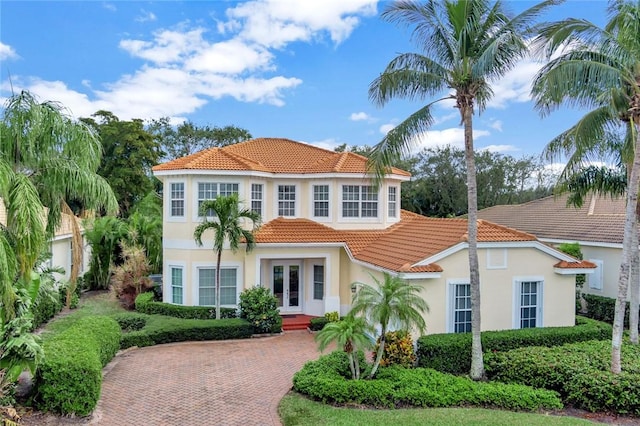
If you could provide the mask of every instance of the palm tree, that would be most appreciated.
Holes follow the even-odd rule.
[[[363,314],[366,319],[380,326],[379,346],[370,376],[373,378],[381,362],[385,346],[385,337],[391,326],[407,330],[415,326],[420,333],[426,331],[426,324],[422,314],[428,312],[429,308],[427,304],[420,295],[421,287],[410,283],[397,276],[384,273],[382,282],[372,276],[376,286],[372,286],[365,283],[354,283],[358,289],[353,299],[351,311],[352,315]]]
[[[212,200],[207,200],[202,203],[199,213],[203,218],[203,222],[198,225],[194,232],[194,237],[197,244],[202,247],[202,234],[209,229],[214,230],[213,249],[217,256],[215,286],[216,318],[220,320],[220,268],[222,252],[224,248],[224,243],[228,240],[230,249],[235,253],[243,239],[248,254],[255,246],[255,238],[253,232],[259,224],[260,220],[259,214],[249,209],[241,209],[237,194],[228,196],[219,196]],[[250,220],[253,226],[253,230],[245,230],[240,221],[244,219]],[[210,221],[207,216],[214,216]]]
[[[616,151],[626,166],[627,176],[626,206],[622,257],[612,336],[612,348],[611,369],[613,373],[620,373],[620,350],[622,342],[623,324],[631,271],[637,267],[638,248],[634,232],[637,221],[636,213],[640,173],[640,1],[633,2],[618,0],[611,1],[608,9],[610,18],[605,27],[601,28],[587,21],[576,19],[569,19],[545,25],[535,43],[549,59],[555,54],[560,54],[544,66],[534,80],[532,92],[538,111],[545,115],[565,104],[591,109],[577,124],[551,141],[547,148],[548,152],[570,153],[567,175],[573,173],[572,166],[579,166],[581,161],[595,151]],[[638,291],[639,279],[633,279],[632,294]],[[611,142],[623,139],[623,144]]]
[[[413,28],[413,37],[423,53],[404,53],[393,59],[379,77],[372,82],[369,91],[369,98],[381,107],[394,98],[430,101],[389,132],[375,148],[370,160],[378,183],[392,164],[409,151],[420,136],[434,124],[432,109],[435,104],[442,101],[454,101],[459,111],[464,131],[468,205],[468,248],[472,305],[472,354],[471,377],[478,380],[484,376],[481,340],[480,293],[477,248],[477,192],[473,140],[473,114],[482,112],[493,94],[489,83],[503,76],[528,52],[527,37],[533,32],[533,22],[545,9],[559,1],[547,0],[513,17],[505,12],[502,2],[483,0],[429,0],[423,4],[410,0],[401,0],[388,6],[381,16],[386,20]],[[447,90],[451,93],[441,97]]]
[[[19,265],[19,273],[26,281],[47,240],[54,235],[55,230],[60,224],[63,213],[72,213],[67,204],[71,199],[82,204],[86,209],[101,210],[114,214],[117,210],[117,201],[107,182],[96,173],[102,157],[102,150],[100,142],[94,133],[82,123],[72,119],[60,104],[52,102],[41,103],[30,93],[24,91],[10,97],[6,102],[0,126],[0,166],[4,179],[0,184],[0,194],[7,209],[7,230],[15,236],[15,252]],[[79,227],[74,226],[74,258],[80,258],[82,247]],[[74,262],[70,281],[75,282],[79,272],[80,262]],[[43,221],[43,206],[47,208],[46,225]]]
[[[358,356],[358,351],[373,348],[373,342],[369,334],[373,332],[373,329],[364,318],[355,317],[354,315],[348,315],[341,320],[336,322],[329,322],[315,337],[316,342],[318,342],[320,351],[323,351],[331,343],[336,342],[339,347],[342,347],[349,360],[349,366],[354,380],[360,379],[360,366]]]

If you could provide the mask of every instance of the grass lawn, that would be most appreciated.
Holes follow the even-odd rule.
[[[565,425],[583,425],[594,424],[589,421],[568,417],[473,408],[404,409],[388,410],[376,410],[349,408],[339,408],[312,401],[296,393],[290,393],[281,400],[278,411],[284,426],[348,425],[387,426],[393,424],[400,424],[404,426],[419,425],[503,425],[508,426],[520,424],[546,426]]]
[[[120,313],[127,312],[120,304],[110,292],[104,292],[87,297],[83,296],[80,300],[78,307],[67,314],[54,319],[47,324],[43,331],[43,337],[46,338],[47,333],[52,332],[60,333],[70,327],[76,321],[80,318],[89,316],[104,315],[108,316]]]

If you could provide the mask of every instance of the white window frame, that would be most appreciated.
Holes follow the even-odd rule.
[[[274,202],[275,217],[294,218],[299,216],[299,206],[300,202],[299,197],[299,193],[300,193],[298,185],[293,183],[276,183],[275,186],[275,204]],[[294,187],[294,200],[280,200],[280,187]],[[294,215],[280,215],[280,201],[287,202],[293,201],[293,207]]]
[[[513,278],[513,329],[521,329],[521,307],[521,285],[525,282],[537,282],[536,301],[536,328],[544,327],[544,277],[540,276],[519,276]]]
[[[599,259],[589,259],[587,260],[595,264],[596,264],[596,268],[592,274],[587,274],[587,278],[589,289],[594,290],[602,291],[604,282],[604,261]]]
[[[193,283],[194,283],[192,291],[192,304],[195,306],[211,306],[209,305],[200,305],[200,288],[199,281],[200,277],[199,273],[201,269],[212,269],[215,277],[216,264],[211,262],[193,262],[192,265]],[[242,283],[244,282],[242,276],[242,265],[237,262],[221,262],[220,269],[225,270],[233,269],[236,273],[236,292],[235,296],[236,304],[233,305],[221,303],[221,307],[230,308],[236,308],[239,303],[239,298],[243,288]]]
[[[486,269],[491,270],[503,269],[507,269],[508,265],[508,256],[506,248],[486,248]]]
[[[169,189],[168,193],[167,214],[167,220],[175,222],[182,222],[186,221],[187,207],[187,187],[186,182],[182,181],[170,181],[166,183],[168,183]],[[173,215],[173,201],[182,201],[182,215]],[[174,185],[182,185],[182,198],[174,198]]]
[[[388,218],[393,219],[397,219],[398,215],[398,196],[399,192],[397,186],[389,186],[387,189],[387,201],[388,205],[387,212]]]
[[[347,221],[372,222],[379,222],[381,217],[380,212],[380,191],[376,190],[374,185],[362,185],[346,183],[342,183],[340,190],[341,191],[340,198],[340,218]],[[376,216],[362,216],[364,203],[376,203]],[[357,208],[358,212],[357,216],[345,216],[345,203],[352,203],[357,204]],[[349,200],[345,200],[345,187],[353,187],[358,188],[357,194],[357,199]],[[376,195],[376,200],[363,199],[363,188],[373,189]]]
[[[264,195],[265,187],[264,183],[251,183],[250,192],[251,190],[250,197],[250,209],[255,212],[257,212],[262,219],[264,216]],[[257,195],[257,191],[254,192],[254,186],[259,188],[260,198],[253,197],[256,193]],[[259,209],[254,208],[254,203],[259,203]]]
[[[317,183],[311,183],[310,209],[310,213],[314,220],[321,222],[330,222],[332,216],[331,212],[332,208],[331,198],[332,194],[331,185],[322,181]],[[327,216],[316,216],[316,203],[327,203]],[[327,200],[316,200],[316,187],[326,187],[327,189],[326,196],[327,194]]]
[[[169,303],[179,305],[185,305],[185,269],[184,265],[168,264],[168,275],[169,277],[168,281],[169,299]],[[173,275],[173,270],[180,270],[181,276],[181,286],[174,286]],[[174,295],[174,288],[181,288],[181,295],[182,303],[175,302]]]
[[[314,263],[312,266],[312,299],[315,301],[320,301],[324,300],[324,296],[326,289],[326,269],[324,264],[318,263]],[[315,273],[317,267],[322,267],[322,282],[320,283],[322,286],[322,293],[321,298],[316,298],[316,285],[317,283]]]
[[[213,199],[218,196],[223,195],[235,194],[240,195],[242,189],[241,184],[237,181],[233,181],[210,179],[198,180],[193,183],[194,187],[193,207],[194,211],[193,220],[195,222],[200,222],[204,219],[199,214],[199,208],[202,201]],[[214,189],[215,197],[213,198],[200,198],[200,184],[214,185]],[[222,194],[221,189],[221,185],[237,185],[237,192],[226,192]],[[207,216],[208,219],[211,219],[215,216]]]
[[[456,278],[447,280],[446,294],[447,306],[447,321],[446,328],[448,333],[455,333],[455,317],[456,309],[455,305],[456,299],[456,286],[461,285],[470,285],[470,278]]]

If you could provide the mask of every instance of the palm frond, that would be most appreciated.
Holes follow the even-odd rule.
[[[367,164],[368,172],[373,173],[376,185],[379,186],[392,165],[396,163],[402,156],[410,153],[413,147],[417,145],[419,136],[430,128],[434,120],[431,114],[431,110],[432,104],[443,99],[441,99],[427,105],[411,115],[397,126],[387,133],[387,135],[376,145],[372,151]]]

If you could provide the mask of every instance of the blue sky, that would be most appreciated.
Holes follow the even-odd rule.
[[[396,54],[418,50],[409,42],[410,31],[382,21],[379,15],[387,3],[370,0],[344,0],[171,1],[144,2],[130,1],[4,1],[0,2],[0,97],[5,98],[14,90],[29,89],[43,100],[57,100],[69,108],[74,116],[87,117],[102,108],[113,112],[122,119],[172,117],[175,123],[188,119],[200,125],[235,125],[246,128],[256,137],[283,137],[311,143],[331,149],[338,144],[375,145],[385,132],[421,106],[419,102],[394,101],[379,109],[368,100],[368,86]],[[550,139],[575,122],[581,111],[561,110],[541,120],[528,99],[529,83],[540,65],[530,60],[524,61],[507,76],[494,84],[495,99],[481,116],[475,118],[475,147],[519,156],[539,153]],[[434,111],[438,122],[421,141],[422,146],[451,144],[462,147],[462,134],[457,111],[448,105]],[[602,25],[606,17],[606,1],[569,1],[546,14],[548,21],[576,16]],[[516,13],[534,4],[527,1],[506,1],[507,6]]]

